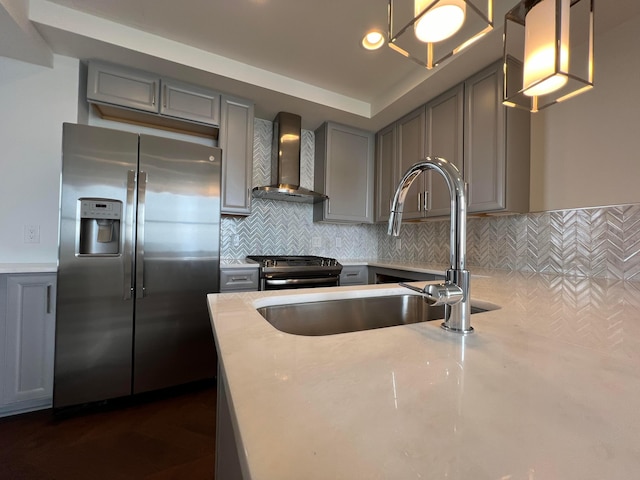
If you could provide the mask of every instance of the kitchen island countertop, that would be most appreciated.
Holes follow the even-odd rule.
[[[319,337],[295,336],[276,330],[257,313],[256,306],[347,297],[410,293],[394,284],[302,290],[209,295],[209,307],[243,472],[248,479],[476,479],[624,479],[640,477],[640,369],[640,283],[477,269],[471,284],[472,302],[501,307],[472,317],[475,333],[464,337],[441,330],[439,321]]]

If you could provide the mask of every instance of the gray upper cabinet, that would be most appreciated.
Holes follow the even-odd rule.
[[[425,107],[420,107],[396,122],[397,134],[397,149],[398,181],[408,169],[425,158]],[[422,174],[414,181],[405,198],[403,220],[418,219],[426,216],[428,196],[426,194],[428,184],[426,175]]]
[[[465,112],[464,165],[465,179],[469,185],[469,213],[512,212],[529,212],[530,153],[530,114],[526,111],[503,106],[502,101],[503,80],[502,63],[497,62],[465,81]]]
[[[390,207],[397,184],[399,180],[397,175],[396,160],[396,125],[392,124],[376,134],[375,187],[375,222],[384,222],[388,221],[390,214]]]
[[[219,138],[219,145],[223,151],[221,213],[235,215],[249,215],[251,211],[251,196],[253,161],[254,111],[254,104],[248,101],[223,95],[221,99],[221,120]]]
[[[89,65],[87,91],[87,97],[89,101],[111,104],[133,109],[156,113],[159,112],[158,102],[160,85],[160,77],[153,74],[115,65],[92,62]]]
[[[502,103],[503,76],[501,62],[497,62],[377,133],[376,221],[388,220],[389,210],[385,200],[389,195],[389,171],[397,164],[396,183],[408,168],[425,156],[436,156],[444,158],[459,167],[468,186],[468,213],[524,213],[529,211],[530,151],[530,115],[527,111],[505,107]],[[403,220],[446,216],[450,214],[450,195],[444,179],[437,173],[432,171],[423,174],[415,180],[406,197]]]
[[[162,100],[160,110],[161,114],[178,118],[214,125],[220,125],[220,94],[211,90],[173,80],[162,79]]]
[[[463,172],[464,116],[464,85],[459,85],[426,104],[426,145],[427,155],[441,157],[454,164]],[[438,172],[430,171],[427,175],[428,209],[426,213],[427,217],[450,215],[450,192],[443,177]]]
[[[177,128],[175,124],[161,122],[161,117],[217,127],[220,123],[220,94],[210,89],[162,77],[156,74],[111,64],[98,62],[90,62],[88,70],[87,98],[90,102],[127,109],[156,114],[156,121],[147,114],[147,122],[161,126]],[[115,114],[115,116],[140,121],[144,121],[139,118],[123,114]],[[106,110],[107,115],[114,116],[112,110]]]
[[[373,223],[374,159],[374,135],[369,132],[334,123],[325,123],[315,131],[314,189],[329,196],[328,200],[314,204],[314,221],[365,223]]]
[[[253,157],[254,104],[247,100],[230,97],[209,89],[121,66],[98,62],[90,62],[88,70],[88,84],[87,99],[98,107],[102,115],[113,118],[212,138],[223,151],[221,197],[221,214],[249,215],[251,211],[251,192]]]
[[[400,179],[409,168],[425,158],[425,108],[421,107],[398,120],[393,124],[378,132],[376,139],[376,222],[388,221],[391,203]],[[414,181],[406,196],[403,212],[403,220],[420,219],[425,217],[428,197],[426,193],[428,184],[428,176],[423,174]]]

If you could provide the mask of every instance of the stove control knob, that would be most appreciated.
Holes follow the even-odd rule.
[[[273,266],[274,262],[272,259],[265,259],[263,263],[264,268],[265,267],[269,267]]]

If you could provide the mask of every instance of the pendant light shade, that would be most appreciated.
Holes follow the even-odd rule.
[[[534,112],[577,95],[593,86],[593,0],[523,0],[505,15],[504,50],[504,105],[524,108]]]
[[[550,93],[564,86],[568,79],[564,72],[568,72],[569,62],[569,0],[560,0],[559,23],[558,48],[556,48],[556,24],[552,21],[556,14],[556,0],[542,0],[531,8],[525,16],[525,30],[523,86],[525,95],[530,96],[537,96]],[[555,66],[559,66],[558,72]]]
[[[414,14],[417,20],[414,24],[414,31],[418,40],[425,43],[439,42],[454,35],[463,25],[465,19],[466,3],[462,0],[451,0],[438,2],[440,3],[427,11],[425,11],[435,3],[435,0],[414,0]]]
[[[388,0],[388,36],[387,43],[389,47],[421,66],[431,69],[470,45],[493,29],[493,0]]]

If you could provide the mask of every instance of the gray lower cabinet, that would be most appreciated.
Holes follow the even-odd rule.
[[[469,213],[511,212],[524,213],[529,211],[530,161],[530,113],[519,109],[506,107],[502,104],[503,90],[503,78],[502,63],[497,62],[465,81],[465,106],[464,165],[465,179],[469,185]]]
[[[368,270],[366,265],[355,265],[351,266],[343,266],[340,276],[340,286],[353,285],[364,285],[368,284]]]
[[[370,132],[330,122],[320,126],[315,132],[314,190],[329,196],[328,200],[314,204],[314,221],[342,223],[373,223],[374,191],[374,135]]]
[[[251,211],[251,197],[253,160],[254,104],[248,101],[223,95],[221,99],[221,120],[219,138],[219,145],[223,151],[221,213],[235,215],[249,215]]]
[[[220,293],[231,292],[256,291],[259,289],[259,272],[258,268],[231,268],[221,267],[220,274]]]
[[[0,416],[25,412],[50,407],[52,402],[55,327],[56,274],[18,274],[0,275],[0,341],[2,354],[0,358]]]
[[[393,268],[373,266],[368,266],[368,284],[380,284],[406,282],[417,281],[424,281],[441,280],[445,279],[444,275],[430,273],[418,272]]]

